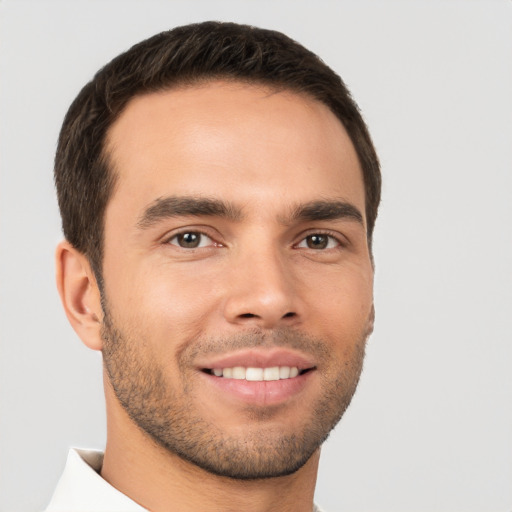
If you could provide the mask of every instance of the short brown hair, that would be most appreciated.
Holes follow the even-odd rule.
[[[104,214],[116,180],[105,146],[107,131],[131,99],[139,95],[213,79],[224,79],[255,83],[306,94],[328,106],[344,126],[356,150],[363,172],[368,239],[370,244],[380,199],[381,181],[379,162],[368,131],[357,106],[340,77],[314,54],[282,33],[234,23],[205,22],[179,27],[156,35],[135,45],[99,70],[94,77],[80,92],[66,114],[59,138],[55,161],[55,179],[64,235],[73,246],[88,257],[97,278],[101,280],[104,222]]]

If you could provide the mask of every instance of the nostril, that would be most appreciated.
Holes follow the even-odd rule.
[[[241,314],[240,317],[245,318],[253,318],[257,316],[254,314],[248,313],[244,313],[246,314]]]
[[[291,318],[296,316],[296,313],[294,312],[289,312],[284,315],[283,314],[283,318]]]

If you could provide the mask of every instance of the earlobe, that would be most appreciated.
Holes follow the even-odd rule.
[[[56,276],[57,286],[66,315],[73,328],[85,345],[94,350],[102,350],[101,328],[103,314],[101,304],[101,297],[97,282],[87,257],[78,251],[68,241],[63,241],[56,247]]]

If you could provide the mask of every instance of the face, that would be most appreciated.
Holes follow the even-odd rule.
[[[105,215],[103,352],[106,371],[117,398],[137,427],[167,450],[213,473],[234,478],[264,478],[292,473],[302,466],[319,447],[349,405],[361,371],[365,342],[373,323],[373,271],[367,245],[363,178],[355,151],[342,125],[325,105],[296,94],[240,84],[219,82],[151,94],[132,100],[109,132],[108,147],[119,179]]]

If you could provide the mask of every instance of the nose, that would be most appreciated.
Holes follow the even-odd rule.
[[[301,319],[301,309],[299,297],[296,290],[297,284],[291,264],[275,247],[264,250],[260,249],[249,254],[241,255],[233,263],[229,278],[230,279],[224,304],[224,317],[229,323],[267,329],[296,325]]]

